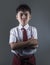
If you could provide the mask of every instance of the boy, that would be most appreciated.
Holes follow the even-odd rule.
[[[11,49],[11,51],[14,55],[12,65],[36,65],[36,63],[34,53],[35,53],[37,49],[36,48],[38,47],[38,43],[37,38],[38,40],[37,35],[37,31],[35,27],[29,25],[28,22],[30,21],[31,17],[31,10],[29,6],[25,4],[23,4],[19,6],[16,10],[16,19],[18,20],[19,24],[19,25],[15,27],[10,30],[10,37],[9,42]]]

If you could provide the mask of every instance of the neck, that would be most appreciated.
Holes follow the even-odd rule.
[[[22,25],[21,23],[22,27],[23,27],[28,24]]]

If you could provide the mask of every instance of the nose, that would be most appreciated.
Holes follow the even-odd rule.
[[[23,13],[22,18],[26,18],[25,13],[24,15]]]

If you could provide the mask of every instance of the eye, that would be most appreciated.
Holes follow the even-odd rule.
[[[20,13],[20,16],[23,16],[23,13]]]
[[[27,16],[27,13],[25,13],[25,16]]]

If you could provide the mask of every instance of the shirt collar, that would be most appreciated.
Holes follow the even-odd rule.
[[[29,24],[26,24],[24,27],[24,28],[27,29],[29,28]],[[19,29],[23,28],[23,26],[22,26],[20,23],[18,27]]]

